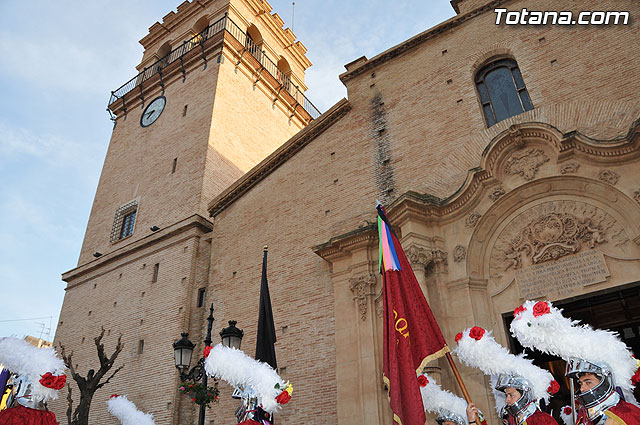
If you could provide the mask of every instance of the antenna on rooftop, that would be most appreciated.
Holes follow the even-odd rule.
[[[294,31],[294,26],[295,8],[295,1],[292,1],[292,18],[291,29],[293,33]]]

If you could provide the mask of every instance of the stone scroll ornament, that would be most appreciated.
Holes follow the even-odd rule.
[[[240,389],[246,394],[250,394],[252,398],[257,398],[257,404],[266,412],[273,414],[291,399],[293,389],[291,384],[284,381],[272,367],[265,363],[253,359],[239,350],[218,344],[206,351],[205,370],[208,375],[214,378],[221,379],[233,386]]]
[[[606,365],[612,373],[614,383],[621,388],[627,400],[634,400],[632,392],[638,376],[638,365],[630,350],[616,333],[595,328],[563,316],[561,310],[553,306],[550,302],[542,301],[527,301],[522,305],[514,310],[514,319],[510,326],[510,331],[524,347],[537,350],[560,357],[567,361],[571,358],[580,358],[593,363]]]
[[[155,424],[152,414],[147,414],[137,409],[134,403],[129,400],[124,396],[113,394],[107,403],[109,412],[120,421],[121,425],[155,425]]]

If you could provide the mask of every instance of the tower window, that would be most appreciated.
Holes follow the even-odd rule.
[[[203,307],[205,303],[206,288],[200,288],[198,291],[197,307]]]
[[[144,349],[144,341],[145,340],[141,339],[138,344],[138,354],[142,354]]]
[[[112,243],[129,236],[132,235],[134,230],[138,204],[137,201],[132,201],[120,207],[116,212],[112,228],[110,240]]]
[[[154,266],[153,276],[152,279],[152,283],[156,283],[158,281],[159,267],[159,263],[156,263]]]
[[[491,63],[482,68],[476,75],[475,81],[483,112],[486,122],[489,127],[505,119],[533,109],[531,101],[517,64],[513,59],[502,59]]]
[[[123,217],[123,221],[121,230],[120,235],[120,239],[124,238],[132,234],[133,232],[134,225],[135,223],[136,211],[134,211],[127,214]]]

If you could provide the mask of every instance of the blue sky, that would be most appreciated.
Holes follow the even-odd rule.
[[[112,128],[106,108],[109,93],[134,76],[143,52],[138,40],[147,34],[148,28],[181,2],[172,0],[48,1],[0,0],[0,285],[2,305],[0,309],[0,337],[32,335],[53,339],[66,285],[59,276],[76,266],[81,245]],[[343,65],[363,55],[371,57],[453,16],[454,12],[448,0],[412,1],[296,0],[293,31],[305,45],[313,65],[306,73],[307,97],[323,112],[347,94],[337,75],[345,71]],[[272,0],[270,4],[289,27],[292,20],[292,0]]]

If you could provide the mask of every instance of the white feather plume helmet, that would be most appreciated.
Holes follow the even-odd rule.
[[[550,302],[540,301],[527,301],[514,311],[514,319],[511,324],[510,329],[512,334],[524,347],[531,348],[560,357],[566,360],[570,358],[579,358],[593,363],[607,365],[611,371],[615,385],[627,391],[633,391],[633,384],[631,379],[637,368],[637,364],[629,349],[620,339],[617,334],[606,330],[594,329],[590,326],[570,319],[563,316],[560,309],[553,306]]]
[[[426,386],[420,388],[424,409],[436,415],[440,415],[447,412],[451,412],[458,416],[463,420],[465,424],[469,424],[466,413],[467,405],[466,401],[452,393],[446,390],[444,390],[437,384],[433,378],[426,374],[423,374],[428,381]]]
[[[107,402],[108,407],[108,411],[120,421],[122,425],[155,425],[152,415],[138,410],[134,403],[128,400],[126,396],[113,395]]]
[[[205,371],[210,376],[221,379],[233,386],[245,388],[250,386],[254,391],[259,403],[266,412],[273,413],[280,409],[280,403],[276,398],[286,391],[290,397],[292,390],[291,385],[287,385],[272,367],[265,363],[255,360],[239,350],[218,344],[210,350],[205,361]]]
[[[57,355],[56,351],[51,347],[38,348],[21,339],[12,337],[0,338],[0,361],[7,369],[16,374],[27,378],[31,385],[31,396],[32,400],[46,402],[49,400],[58,398],[58,389],[43,386],[40,381],[46,376],[50,376],[50,380],[57,379],[61,389],[66,380],[65,372],[66,368],[63,362]]]
[[[454,351],[460,360],[469,366],[480,369],[486,375],[496,376],[502,374],[522,377],[530,383],[532,392],[534,398],[548,400],[551,391],[557,391],[558,385],[551,373],[534,365],[531,359],[527,359],[522,355],[513,355],[504,347],[497,343],[491,334],[478,326],[465,330],[456,336],[458,346]]]

